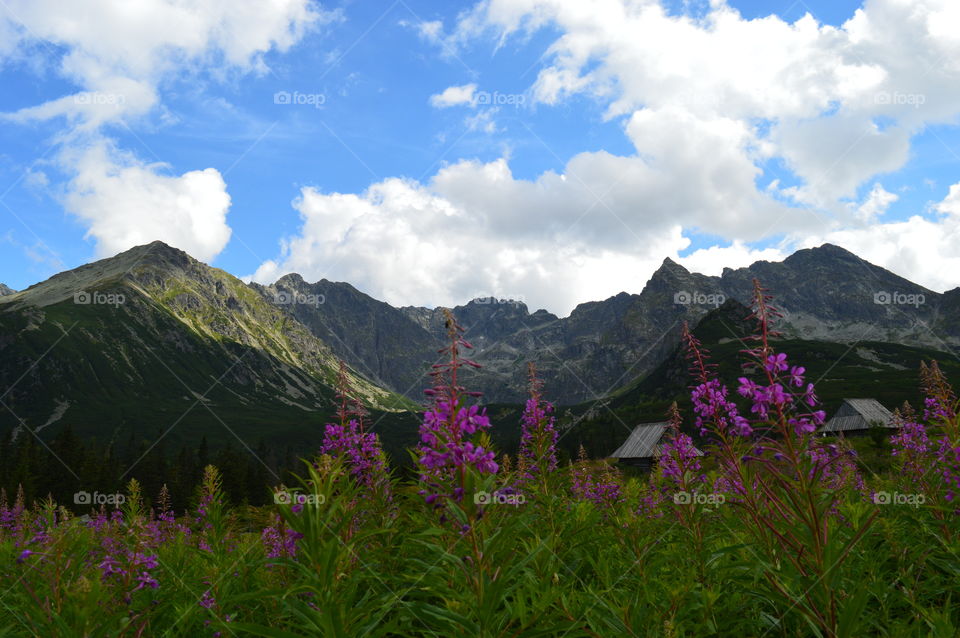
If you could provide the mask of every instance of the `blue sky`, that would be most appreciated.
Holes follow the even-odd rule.
[[[200,2],[177,13],[163,0],[144,2],[137,17],[103,3],[94,11],[53,21],[43,0],[16,0],[0,10],[0,282],[19,290],[62,270],[159,238],[235,274],[270,282],[286,272],[346,281],[391,304],[447,305],[485,294],[519,297],[563,315],[578,303],[640,288],[665,256],[710,274],[763,259],[781,259],[797,248],[831,241],[938,291],[960,283],[960,182],[960,38],[960,14],[948,0],[921,2],[636,2],[565,3],[548,0],[494,0],[477,4],[421,1],[327,3],[238,1],[231,16]]]

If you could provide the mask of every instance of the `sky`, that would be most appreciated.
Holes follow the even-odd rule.
[[[709,0],[486,0],[479,2],[424,0],[313,2],[306,0],[86,0],[3,0],[0,4],[0,281],[19,290],[59,272],[158,239],[245,279],[269,283],[290,272],[347,283],[392,305],[453,305],[493,294],[565,316],[578,304],[624,292],[638,293],[666,257],[707,275],[830,242],[938,292],[960,286],[960,1],[953,0]]]

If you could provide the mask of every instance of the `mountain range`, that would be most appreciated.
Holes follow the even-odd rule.
[[[289,274],[270,285],[248,284],[159,241],[59,274],[19,292],[0,285],[0,430],[42,430],[65,420],[85,434],[112,438],[134,425],[149,439],[155,430],[185,442],[222,427],[242,442],[250,434],[294,442],[308,426],[315,434],[334,406],[333,389],[338,357],[349,365],[352,383],[376,417],[389,419],[416,407],[445,338],[443,308],[394,307],[341,282],[307,282],[298,274]],[[519,403],[525,395],[527,361],[536,363],[552,401],[566,406],[624,394],[673,355],[684,320],[694,325],[728,301],[749,305],[754,277],[770,290],[784,317],[780,327],[788,338],[842,344],[866,341],[947,350],[960,344],[960,287],[940,294],[913,283],[831,244],[796,252],[780,263],[762,261],[712,277],[694,273],[666,258],[638,294],[622,293],[601,301],[584,303],[562,318],[543,310],[532,312],[521,302],[494,298],[476,299],[451,309],[475,347],[472,357],[484,367],[467,375],[464,383],[493,403]]]
[[[492,298],[476,299],[452,309],[475,348],[472,357],[483,366],[466,378],[492,402],[518,402],[525,396],[526,361],[534,361],[559,404],[572,404],[602,397],[644,376],[656,367],[676,344],[683,320],[693,325],[729,298],[750,305],[754,277],[770,290],[784,315],[781,328],[787,337],[845,343],[865,340],[927,346],[943,350],[960,343],[960,287],[941,295],[867,262],[839,247],[830,244],[798,251],[779,264],[763,261],[713,277],[690,272],[667,258],[638,294],[621,293],[605,300],[580,304],[564,319],[541,309],[531,313],[523,302]],[[339,356],[381,386],[415,399],[419,398],[424,374],[444,339],[443,308],[393,307],[345,284],[323,280],[310,284],[297,275],[287,275],[271,286],[251,285],[267,299],[322,299],[323,303],[293,303],[287,310]]]

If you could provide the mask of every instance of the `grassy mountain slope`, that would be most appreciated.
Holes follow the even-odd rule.
[[[157,242],[56,276],[25,291],[5,296],[0,304],[0,388],[11,388],[2,399],[10,409],[0,408],[0,433],[10,428],[54,431],[68,421],[79,435],[112,438],[129,436],[130,430],[149,441],[166,432],[167,443],[196,443],[202,435],[217,441],[239,438],[251,447],[258,438],[297,444],[332,412],[336,359],[328,347],[281,309],[266,302],[261,295],[227,273],[196,261],[182,252]],[[389,411],[412,407],[412,403],[353,374],[352,382],[370,408]]]

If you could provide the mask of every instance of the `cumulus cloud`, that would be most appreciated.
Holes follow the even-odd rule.
[[[837,200],[854,196],[858,186],[875,175],[902,168],[909,156],[909,138],[928,124],[954,122],[960,113],[960,38],[956,33],[958,7],[954,0],[867,0],[841,28],[820,24],[809,14],[791,23],[776,16],[746,20],[723,0],[712,1],[710,10],[701,18],[669,15],[657,1],[602,0],[594,3],[572,3],[561,0],[484,0],[461,18],[445,45],[462,44],[493,31],[500,44],[517,33],[552,27],[561,33],[547,49],[546,63],[532,86],[533,99],[552,105],[574,94],[587,95],[607,104],[607,117],[626,116],[639,109],[683,108],[698,118],[724,117],[742,122],[770,121],[769,131],[754,136],[772,157],[781,157],[804,184],[785,193],[801,203],[840,213],[845,209]],[[889,122],[881,129],[877,120]]]
[[[878,223],[897,196],[878,184],[860,197],[860,188],[878,175],[899,170],[909,158],[911,137],[928,124],[953,122],[960,113],[960,37],[944,25],[957,16],[953,0],[869,0],[841,27],[822,25],[809,14],[791,23],[776,16],[747,20],[722,0],[713,1],[703,17],[669,15],[659,2],[610,0],[579,4],[562,0],[485,0],[461,15],[448,33],[439,22],[420,24],[421,35],[449,55],[492,33],[499,49],[511,38],[544,30],[553,38],[528,94],[539,104],[552,105],[583,95],[606,105],[606,118],[619,118],[635,153],[584,152],[571,157],[561,172],[547,171],[533,179],[516,179],[506,159],[484,163],[464,160],[445,166],[430,181],[383,180],[359,195],[304,190],[295,204],[303,219],[302,233],[284,242],[280,258],[263,264],[254,277],[269,282],[285,272],[347,280],[392,303],[447,304],[463,302],[475,291],[504,296],[524,294],[532,304],[563,314],[580,302],[625,290],[637,292],[666,255],[694,270],[714,274],[761,259],[778,261],[797,248],[833,241],[936,289],[947,286],[957,258],[951,255],[960,196],[956,191],[933,208],[941,218]],[[429,99],[436,108],[473,102],[475,85],[450,87]],[[772,160],[789,169],[800,183],[784,188],[763,170]],[[694,234],[720,239],[679,259]],[[750,243],[773,238],[777,247],[753,248]]]
[[[231,231],[225,220],[231,202],[222,175],[214,168],[187,172],[178,176],[164,174],[166,167],[158,164],[149,165],[101,141],[82,151],[70,151],[69,162],[77,171],[66,199],[67,208],[88,225],[88,236],[97,240],[96,253],[101,257],[113,255],[130,247],[159,239],[184,250],[200,260],[212,260],[229,241]]]
[[[105,125],[122,121],[128,126],[157,107],[160,102],[158,86],[171,76],[205,70],[217,73],[264,71],[263,55],[272,50],[287,51],[310,27],[340,19],[340,13],[323,11],[307,0],[241,0],[230,2],[143,0],[119,10],[115,2],[62,3],[55,0],[7,0],[0,24],[0,60],[14,58],[27,48],[56,56],[59,73],[78,88],[77,92],[0,116],[14,123],[65,118],[67,129],[60,137],[60,162],[73,179],[68,183],[65,205],[88,226],[88,236],[96,239],[98,255],[108,255],[159,237],[208,260],[214,257],[224,248],[231,234],[225,220],[230,201],[222,175],[215,169],[192,170],[177,176],[168,175],[163,165],[147,163],[117,149],[104,132]]]
[[[476,84],[472,83],[467,85],[457,86],[450,86],[440,93],[430,96],[430,104],[437,108],[446,108],[459,105],[472,105],[474,102],[474,94],[477,88]]]
[[[790,254],[778,248],[753,249],[739,241],[734,241],[729,247],[715,246],[696,250],[677,261],[690,271],[715,276],[721,275],[724,268],[729,267],[734,269],[748,266],[758,261],[782,261]]]
[[[856,216],[857,220],[865,223],[870,223],[875,222],[876,218],[884,214],[890,205],[900,199],[896,194],[886,191],[880,183],[875,183],[872,189],[867,195],[865,200],[856,210]]]
[[[828,242],[843,246],[869,261],[938,292],[956,288],[960,283],[957,276],[960,271],[960,253],[956,250],[960,242],[960,182],[951,186],[946,198],[931,205],[932,212],[940,214],[932,219],[917,214],[904,221],[876,224],[854,229],[843,229],[809,237],[802,242],[806,248]]]
[[[63,3],[56,0],[7,0],[5,16],[0,17],[0,32],[16,32],[20,46],[53,44],[65,50],[59,61],[59,73],[84,89],[77,94],[25,109],[18,114],[22,117],[81,117],[95,123],[126,115],[139,115],[151,108],[156,100],[156,85],[170,72],[218,67],[248,71],[264,69],[262,56],[272,49],[285,51],[313,25],[338,19],[339,14],[315,9],[308,0],[245,0],[228,3],[193,0],[178,3],[167,0],[144,0],[119,11],[115,3],[102,0],[83,3]],[[91,92],[102,94],[102,100],[82,101]]]
[[[460,303],[475,296],[523,296],[531,305],[566,314],[578,303],[624,291],[639,292],[665,255],[676,256],[691,243],[681,230],[691,228],[714,234],[728,233],[748,224],[760,229],[772,219],[779,219],[779,227],[825,229],[822,222],[801,209],[792,209],[757,191],[754,184],[758,170],[752,162],[748,130],[740,123],[720,118],[701,122],[680,109],[638,111],[624,127],[638,153],[620,157],[603,151],[577,154],[560,173],[549,171],[532,180],[515,178],[505,157],[488,163],[465,160],[443,167],[427,184],[393,178],[374,184],[363,194],[324,193],[312,188],[304,189],[295,204],[304,222],[299,235],[285,241],[281,258],[263,264],[253,278],[266,283],[294,270],[312,281],[322,277],[349,281],[373,295],[393,303],[427,305]],[[751,257],[774,255],[771,251],[754,251],[739,242],[721,252],[697,252],[686,259],[698,266],[724,258],[738,264]]]
[[[298,272],[311,280],[323,278],[349,281],[371,295],[397,305],[453,305],[478,296],[521,297],[532,307],[567,313],[580,301],[642,288],[647,276],[666,254],[674,254],[688,244],[677,225],[648,235],[634,253],[597,249],[584,242],[555,242],[552,232],[528,233],[508,243],[494,229],[497,220],[487,219],[411,180],[389,179],[376,184],[360,195],[322,192],[306,187],[294,204],[303,219],[301,233],[285,242],[281,259],[264,263],[251,278],[266,284],[289,272]]]

